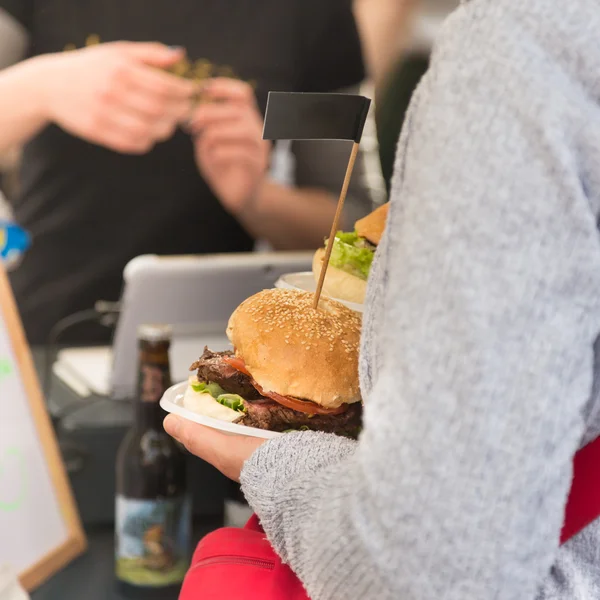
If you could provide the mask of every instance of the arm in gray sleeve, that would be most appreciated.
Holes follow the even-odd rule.
[[[291,151],[295,160],[295,186],[322,189],[329,192],[337,199],[340,193],[346,172],[352,146],[352,142],[346,141],[304,141],[291,142]],[[372,195],[366,179],[365,150],[361,148],[355,164],[344,207],[343,221],[344,229],[352,230],[355,221],[369,213],[375,208]],[[358,89],[343,90],[347,93],[358,93]]]
[[[369,285],[370,302],[363,334],[373,354],[361,358],[372,380],[365,398],[364,432],[355,447],[339,447],[332,436],[307,433],[291,434],[267,442],[247,461],[242,472],[243,489],[276,550],[301,578],[313,600],[364,598],[415,600],[533,600],[556,555],[573,456],[583,437],[585,412],[593,382],[593,346],[600,330],[600,252],[596,219],[578,173],[577,130],[599,126],[594,104],[588,105],[579,85],[567,86],[562,68],[539,49],[539,39],[555,50],[560,37],[555,23],[564,24],[561,5],[547,18],[524,20],[530,28],[515,30],[513,16],[505,18],[497,3],[476,2],[456,15],[444,33],[430,70],[415,96],[400,145],[387,230],[379,250],[377,273]],[[547,2],[519,3],[525,13],[549,14]],[[379,327],[369,330],[370,311],[379,311]]]
[[[28,33],[22,24],[8,12],[4,9],[0,7],[0,69],[10,66],[24,59],[26,54],[29,38]]]

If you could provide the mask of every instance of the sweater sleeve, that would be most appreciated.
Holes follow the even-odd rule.
[[[380,328],[362,334],[375,337],[369,347],[378,354],[365,402],[364,431],[355,447],[338,446],[330,436],[307,434],[283,436],[264,445],[247,461],[242,473],[243,489],[273,545],[303,581],[312,600],[347,598],[477,600],[533,600],[555,557],[570,480],[572,458],[581,441],[593,377],[593,346],[600,329],[600,255],[595,217],[578,175],[575,133],[581,108],[566,89],[563,73],[548,61],[532,37],[495,13],[474,23],[477,13],[463,9],[448,26],[411,107],[399,148],[388,226],[380,251],[380,275],[370,283],[370,299],[379,295]]]

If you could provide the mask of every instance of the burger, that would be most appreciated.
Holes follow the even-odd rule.
[[[385,228],[389,204],[386,203],[365,217],[357,221],[353,232],[338,232],[335,237],[328,268],[323,287],[323,293],[328,296],[346,301],[360,304],[364,302],[367,281],[374,255]],[[325,255],[325,248],[320,248],[315,254],[313,260],[313,276],[318,283]]]
[[[196,372],[190,378],[183,400],[184,407],[203,415],[247,426],[279,432],[294,430],[314,430],[335,433],[350,437],[357,437],[361,424],[362,407],[358,379],[358,355],[360,331],[360,316],[336,300],[321,298],[318,309],[313,308],[314,294],[289,289],[269,289],[252,296],[241,304],[230,317],[226,333],[233,346],[233,351],[214,352],[206,348],[200,358],[191,365],[190,370]]]

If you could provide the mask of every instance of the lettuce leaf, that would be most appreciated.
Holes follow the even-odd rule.
[[[354,246],[361,239],[358,235],[356,231],[352,232],[348,232],[338,231],[336,234],[336,238],[345,243]]]
[[[330,260],[330,265],[365,280],[367,279],[369,274],[374,255],[374,248],[372,247],[355,232],[338,232],[335,237]]]
[[[216,399],[216,401],[225,406],[233,410],[241,412],[245,412],[244,401],[242,397],[236,394],[229,394],[225,393],[220,395]]]
[[[282,433],[287,433],[295,431],[310,431],[310,429],[308,426],[304,425],[301,426],[297,428],[291,428],[283,431]]]
[[[192,389],[196,392],[202,393],[206,393],[210,394],[213,398],[217,399],[219,395],[224,394],[225,390],[215,383],[211,383],[199,382],[196,380],[195,382],[191,382]]]

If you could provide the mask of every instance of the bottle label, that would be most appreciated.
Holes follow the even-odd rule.
[[[191,520],[191,503],[188,496],[166,499],[150,500],[130,499],[117,494],[116,503],[116,575],[119,580],[134,585],[150,587],[160,587],[181,583],[189,565],[189,551]]]

